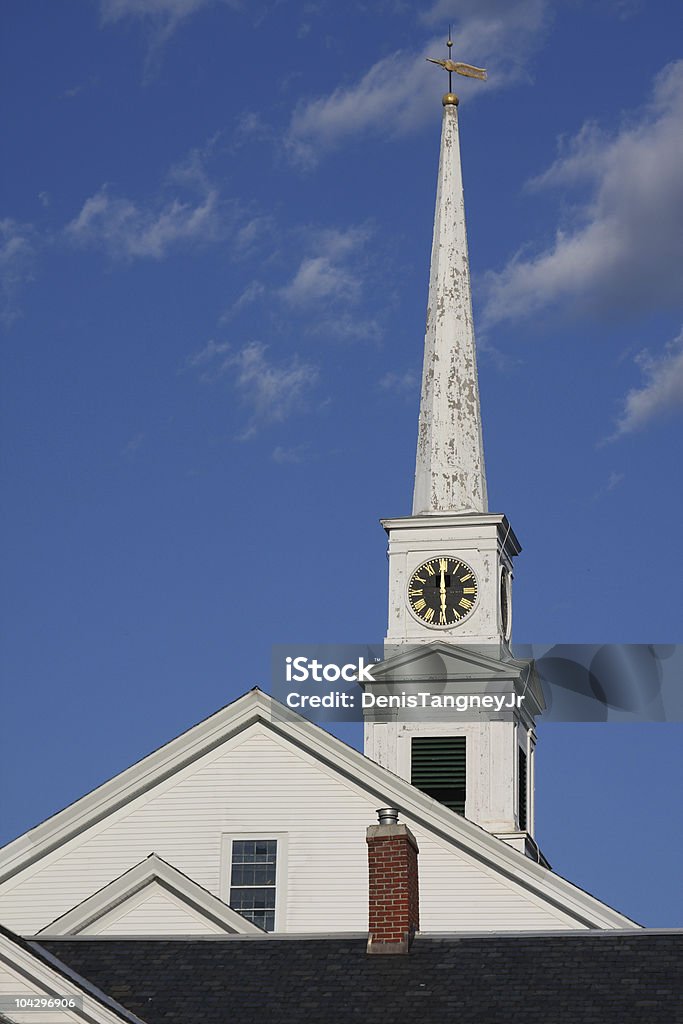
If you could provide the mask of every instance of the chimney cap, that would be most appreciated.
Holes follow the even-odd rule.
[[[398,819],[399,811],[397,808],[389,807],[378,808],[376,812],[377,813],[380,826],[388,825],[389,826],[398,824]]]

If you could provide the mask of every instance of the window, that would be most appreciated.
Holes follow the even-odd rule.
[[[413,737],[411,747],[411,783],[424,792],[451,809],[461,814],[465,814],[466,784],[466,738],[462,736],[444,736],[442,737]]]
[[[527,825],[527,756],[525,751],[520,746],[519,751],[518,778],[518,818],[520,831],[526,831]]]
[[[230,892],[230,906],[247,918],[267,931],[275,931],[277,839],[248,839],[232,841]]]

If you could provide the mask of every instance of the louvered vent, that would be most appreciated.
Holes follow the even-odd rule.
[[[519,808],[518,812],[519,818],[519,827],[521,831],[525,831],[527,827],[527,756],[525,751],[520,746],[519,753],[518,800]]]
[[[412,738],[411,761],[411,781],[416,787],[453,810],[461,814],[465,813],[466,783],[466,740],[464,736],[446,737],[416,737]]]

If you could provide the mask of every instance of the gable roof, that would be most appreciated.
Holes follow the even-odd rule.
[[[140,893],[157,885],[189,911],[205,920],[209,930],[213,931],[215,926],[227,933],[263,935],[265,931],[241,915],[200,885],[157,855],[153,853],[73,908],[39,931],[40,936],[62,936],[83,933],[115,910],[123,909]]]
[[[328,937],[211,938],[196,940],[47,940],[46,948],[147,1018],[148,1024],[220,1024],[233,1019],[245,1024],[308,1024],[322,1020],[329,1024],[384,1024],[388,1021],[427,1021],[431,1024],[508,1024],[513,1020],[533,1024],[567,1024],[598,1020],[603,1024],[674,1024],[682,1021],[683,981],[678,967],[683,950],[683,933],[632,930],[535,935],[514,934],[418,936],[407,956],[367,956],[366,938]]]
[[[0,882],[17,875],[23,869],[99,821],[253,725],[258,723],[314,758],[378,801],[377,806],[397,806],[409,819],[575,920],[579,928],[622,928],[634,922],[556,874],[522,854],[471,821],[457,814],[372,760],[257,689],[253,689],[5,847],[0,853]]]
[[[46,949],[28,942],[0,924],[0,982],[11,979],[11,984],[21,985],[21,991],[14,990],[11,995],[22,995],[29,992],[40,997],[78,996],[82,1001],[82,1008],[76,1008],[64,1014],[64,1019],[83,1021],[92,1024],[145,1024],[144,1020],[125,1008],[70,966],[64,963]],[[0,1020],[11,1019],[0,1014]]]

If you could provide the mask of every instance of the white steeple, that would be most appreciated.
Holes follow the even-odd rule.
[[[413,514],[484,512],[488,510],[474,332],[458,128],[457,97],[450,92],[443,97],[443,116],[431,263],[414,489]]]
[[[522,549],[505,515],[488,511],[458,132],[457,97],[450,90],[443,98],[443,120],[431,265],[413,508],[412,516],[381,520],[389,539],[389,604],[383,663],[375,668],[365,691],[379,698],[364,705],[366,755],[534,859],[545,863],[533,839],[535,718],[543,709],[543,694],[531,662],[515,659],[511,647],[513,559]],[[471,718],[446,708],[460,707],[455,701],[479,692],[490,699]],[[450,60],[433,60],[449,72],[484,79],[486,70]],[[510,695],[503,717],[490,702],[492,693]],[[418,703],[436,692],[437,703]]]

